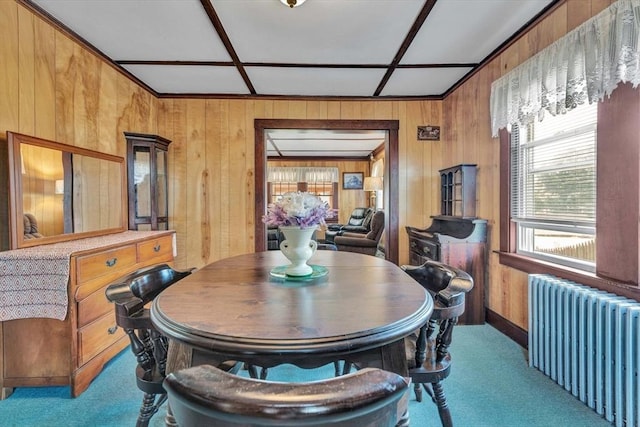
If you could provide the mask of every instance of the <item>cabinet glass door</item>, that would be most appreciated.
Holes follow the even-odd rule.
[[[157,175],[156,184],[157,216],[158,230],[168,230],[168,210],[167,187],[166,160],[166,151],[160,150],[156,150],[156,163]]]
[[[150,222],[152,209],[151,208],[151,189],[150,166],[150,151],[148,147],[143,147],[139,146],[134,148],[133,154],[134,158],[134,168],[135,214],[136,218],[144,219]]]

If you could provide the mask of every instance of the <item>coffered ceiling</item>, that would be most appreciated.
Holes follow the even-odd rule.
[[[399,97],[442,98],[483,62],[545,10],[562,0],[307,0],[298,7],[289,8],[277,0],[19,0],[85,41],[106,58],[159,96],[368,97]]]

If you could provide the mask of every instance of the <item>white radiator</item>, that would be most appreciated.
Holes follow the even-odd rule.
[[[640,369],[640,304],[633,300],[548,275],[534,274],[528,276],[529,316],[528,345],[530,366],[540,370],[609,421],[620,427],[640,426],[640,383],[638,376]]]

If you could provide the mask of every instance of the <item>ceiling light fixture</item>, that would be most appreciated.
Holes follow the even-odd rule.
[[[283,4],[291,8],[293,8],[301,5],[307,0],[280,0]]]

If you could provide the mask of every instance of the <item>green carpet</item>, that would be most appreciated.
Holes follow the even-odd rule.
[[[451,375],[443,382],[455,427],[517,427],[524,426],[547,427],[583,427],[611,426],[606,421],[539,371],[528,367],[525,350],[489,325],[475,326],[460,326],[455,330],[451,351],[454,362]],[[134,426],[142,396],[136,387],[133,372],[136,362],[129,350],[125,350],[112,361],[81,396],[75,399],[69,398],[69,387],[18,388],[10,398],[0,402],[0,427],[15,427]],[[325,378],[333,375],[333,365],[313,370],[302,370],[288,365],[269,370],[269,380],[299,381]],[[409,408],[412,427],[440,426],[435,405],[427,398],[421,403],[416,402],[412,394]],[[152,419],[151,426],[158,427],[163,425],[164,406]]]

